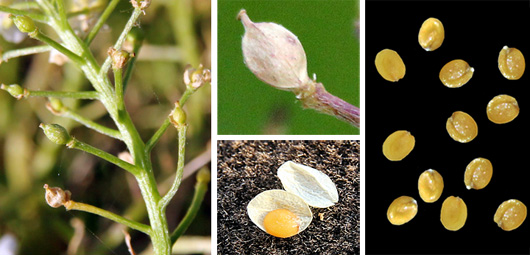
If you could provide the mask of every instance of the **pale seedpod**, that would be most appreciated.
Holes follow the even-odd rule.
[[[327,175],[320,171],[310,167],[290,161],[286,161],[279,169],[277,174],[280,179],[285,190],[300,197],[308,204],[313,207],[324,208],[334,205],[338,200],[338,192],[335,185]]]
[[[300,197],[284,190],[268,190],[259,194],[250,201],[247,207],[247,212],[252,222],[258,226],[259,228],[268,233],[275,236],[285,238],[301,232],[307,228],[311,222],[313,215],[307,203]],[[288,224],[287,228],[292,228],[293,224],[297,225],[297,229],[294,234],[283,235],[281,234],[271,232],[265,224],[264,222],[266,217],[270,213],[280,209],[286,210],[288,211],[296,216],[291,218],[295,221]],[[291,232],[289,229],[287,232]]]
[[[282,26],[278,24],[270,22],[261,22],[255,23],[250,20],[245,10],[241,10],[237,17],[242,23],[245,29],[245,33],[242,39],[242,48],[245,64],[260,80],[278,89],[292,91],[304,86],[310,81],[307,72],[307,61],[304,49],[297,36]]]

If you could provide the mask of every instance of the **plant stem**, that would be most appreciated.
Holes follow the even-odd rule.
[[[152,230],[150,226],[134,221],[130,220],[106,210],[87,204],[70,200],[63,204],[67,210],[75,210],[82,211],[95,214],[111,220],[122,224],[128,226],[128,227],[142,232],[146,234],[151,235],[152,234]]]
[[[125,108],[124,103],[124,92],[122,76],[122,69],[120,68],[113,68],[114,77],[115,89],[117,101],[119,103],[118,108],[123,109]]]
[[[162,136],[170,125],[171,124],[169,118],[166,118],[161,126],[155,133],[148,141],[146,144],[145,149],[146,153],[149,154],[158,141]],[[183,107],[187,100],[196,90],[191,87],[188,86],[184,93],[181,97],[179,101],[181,107]]]
[[[113,155],[87,144],[80,141],[73,137],[72,140],[66,146],[72,149],[77,149],[88,153],[98,157],[126,170],[135,176],[139,175],[142,169],[138,168],[138,167],[120,159]]]
[[[94,100],[98,100],[99,98],[99,92],[95,91],[71,91],[73,92],[67,91],[41,91],[27,90],[27,96],[25,97],[42,97],[63,98],[83,99]]]
[[[34,38],[39,40],[47,44],[61,53],[65,55],[74,62],[78,65],[81,65],[85,63],[85,62],[82,57],[74,53],[57,42],[43,34],[37,29],[34,33],[30,33],[29,35]]]
[[[1,56],[0,63],[5,61],[6,62],[11,59],[23,56],[47,52],[51,50],[53,48],[48,45],[43,45],[39,46],[36,46],[19,49],[10,50],[2,53],[0,53]]]
[[[127,35],[134,26],[136,22],[139,17],[143,12],[144,11],[139,8],[135,8],[124,29],[114,46],[113,48],[117,50],[120,50],[125,40]],[[106,74],[110,67],[112,62],[112,60],[110,56],[108,56],[105,61],[101,68],[100,73],[100,75]]]
[[[153,244],[155,254],[160,255],[169,255],[171,252],[170,239],[165,212],[159,210],[158,205],[160,198],[153,172],[151,162],[149,156],[145,151],[145,146],[128,113],[125,109],[120,107],[124,102],[116,102],[117,97],[112,85],[107,75],[109,69],[112,62],[110,56],[106,59],[104,64],[100,68],[86,44],[81,40],[76,35],[68,23],[64,24],[58,20],[58,15],[47,0],[36,0],[39,4],[46,14],[50,16],[50,24],[56,31],[63,42],[70,50],[78,55],[81,60],[80,62],[73,61],[79,66],[93,86],[101,95],[100,99],[114,121],[126,145],[134,160],[134,165],[128,163],[119,159],[112,155],[82,143],[74,139],[71,145],[75,148],[79,148],[100,157],[129,171],[135,176],[141,191],[142,196],[145,202],[152,231],[150,236]],[[117,50],[119,50],[131,28],[135,25],[138,18],[144,10],[138,6],[134,10],[127,24],[114,47]]]
[[[24,15],[29,17],[33,20],[42,23],[48,23],[49,20],[47,16],[29,11],[23,10],[15,9],[5,6],[0,6],[0,12],[11,13],[9,14],[18,15]]]
[[[111,0],[104,11],[101,15],[96,23],[92,29],[89,33],[85,40],[85,45],[90,45],[93,40],[112,12],[113,12],[120,0]]]
[[[334,116],[356,127],[360,127],[360,111],[358,107],[354,106],[343,100],[327,92],[322,84],[311,81],[306,88],[297,94],[297,98],[302,102],[305,108],[310,108],[329,115]]]
[[[194,196],[190,205],[185,215],[171,235],[171,243],[174,244],[178,239],[187,229],[190,225],[196,216],[208,189],[209,177],[210,173],[207,168],[202,168],[197,175],[197,182],[195,186]],[[201,174],[203,176],[207,175],[207,178],[200,178]]]
[[[178,159],[175,179],[169,191],[162,198],[159,203],[160,210],[165,210],[165,209],[178,190],[179,187],[182,180],[183,171],[184,167],[185,153],[186,140],[186,136],[187,124],[182,124],[177,127],[178,131]]]
[[[111,137],[119,140],[123,140],[121,133],[117,130],[110,128],[106,127],[95,122],[82,116],[77,113],[66,107],[64,107],[62,112],[59,112],[58,115],[71,119],[72,119],[89,128],[94,130],[100,133]]]

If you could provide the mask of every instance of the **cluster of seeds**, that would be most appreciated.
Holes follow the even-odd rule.
[[[457,142],[464,143],[471,142],[478,134],[478,127],[473,117],[462,111],[456,111],[447,119],[446,129],[450,137]],[[526,206],[520,201],[515,199],[510,199],[500,205],[494,215],[494,221],[502,230],[509,231],[516,229],[524,222],[527,212]],[[445,229],[456,231],[464,227],[467,217],[467,206],[461,197],[449,196],[444,201],[441,207],[440,220]],[[399,161],[405,158],[412,150],[415,144],[415,139],[409,131],[399,130],[389,135],[382,145],[383,155],[390,161]],[[519,107],[516,99],[508,95],[498,95],[488,103],[486,111],[489,120],[497,124],[509,123],[519,115]],[[376,54],[375,65],[378,72],[385,80],[396,82],[405,76],[405,64],[397,52],[389,49],[385,49]],[[469,82],[475,70],[465,60],[457,59],[445,64],[439,74],[439,78],[443,85],[449,88],[458,88]],[[492,163],[487,159],[479,157],[473,160],[467,165],[464,175],[464,183],[467,189],[479,190],[485,188],[491,180],[493,173]],[[517,49],[505,46],[499,54],[498,67],[503,76],[510,80],[516,80],[521,78],[525,69],[525,62],[523,54]],[[444,182],[440,173],[432,168],[423,172],[418,179],[418,189],[421,199],[427,203],[434,203],[440,198],[444,188]],[[416,216],[418,209],[418,204],[414,198],[409,196],[400,196],[391,203],[387,211],[387,217],[392,225],[401,225],[407,223]],[[418,37],[418,41],[421,47],[427,51],[433,51],[440,47],[445,38],[445,32],[442,23],[437,18],[429,18],[421,26]]]

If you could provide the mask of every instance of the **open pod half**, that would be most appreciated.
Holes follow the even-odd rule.
[[[338,200],[338,192],[335,185],[327,175],[320,171],[310,167],[290,161],[286,161],[279,169],[277,174],[280,179],[285,190],[300,197],[308,204],[313,207],[320,208],[326,208],[335,204]]]
[[[247,211],[251,221],[264,231],[274,236],[285,238],[290,237],[299,233],[306,229],[312,221],[312,213],[308,205],[303,199],[296,195],[283,190],[268,190],[259,194],[250,201],[247,207]]]

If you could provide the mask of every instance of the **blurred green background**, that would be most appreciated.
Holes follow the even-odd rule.
[[[327,91],[354,105],[359,106],[359,39],[355,25],[358,20],[358,2],[346,0],[328,0],[288,1],[284,0],[268,1],[246,1],[218,0],[218,7],[218,122],[218,134],[360,134],[358,129],[333,117],[319,113],[311,109],[303,109],[301,103],[297,101],[293,93],[275,89],[257,79],[244,64],[241,47],[241,39],[245,30],[236,17],[241,9],[245,9],[253,22],[273,22],[282,25],[297,36],[305,49],[308,62],[308,73],[310,77],[316,72],[318,82],[323,83]]]
[[[63,125],[78,139],[115,155],[126,149],[123,143],[97,133],[70,120],[52,115],[44,106],[47,100],[43,98],[31,98],[18,101],[4,91],[0,91],[0,237],[13,236],[18,244],[20,254],[129,254],[123,240],[122,226],[103,218],[82,212],[68,212],[63,208],[51,208],[45,202],[43,185],[57,186],[71,191],[74,200],[94,205],[135,220],[148,223],[145,207],[134,178],[125,171],[88,154],[56,145],[49,141],[38,127],[39,123],[57,123]],[[196,67],[200,62],[209,69],[210,59],[211,4],[209,0],[154,0],[145,14],[141,16],[139,26],[145,33],[144,45],[137,57],[136,66],[126,92],[126,107],[145,142],[157,130],[185,89],[182,77],[186,64]],[[65,91],[90,90],[91,86],[81,72],[73,65],[58,66],[48,62],[48,53],[44,53],[10,60],[0,64],[0,83],[9,84],[15,83],[32,90],[61,90]],[[185,106],[189,123],[186,157],[186,163],[200,157],[197,165],[208,164],[211,128],[210,117],[210,86],[207,85],[192,96]],[[169,128],[151,154],[155,172],[161,190],[171,185],[176,166],[177,148],[176,130]],[[90,47],[100,64],[107,55],[107,50],[117,39],[133,10],[129,1],[122,0]],[[185,254],[209,253],[210,246],[211,210],[209,191],[198,215],[182,239],[188,243],[177,246],[188,249]],[[167,209],[167,218],[172,231],[186,212],[193,195],[195,176],[192,168],[188,168],[190,176],[184,180],[179,190]],[[90,119],[109,127],[115,126],[100,103],[86,100],[64,100],[64,104]],[[6,41],[0,29],[0,52],[43,44],[28,38],[17,44]],[[137,231],[129,231],[132,237],[132,244],[138,254],[148,247],[149,241],[147,236]],[[87,4],[96,10],[102,10],[108,1],[72,1],[66,3]],[[38,24],[44,33],[54,38],[55,34],[46,25]],[[89,16],[89,21],[95,21],[98,16]],[[4,5],[10,2],[1,0],[0,4]]]

